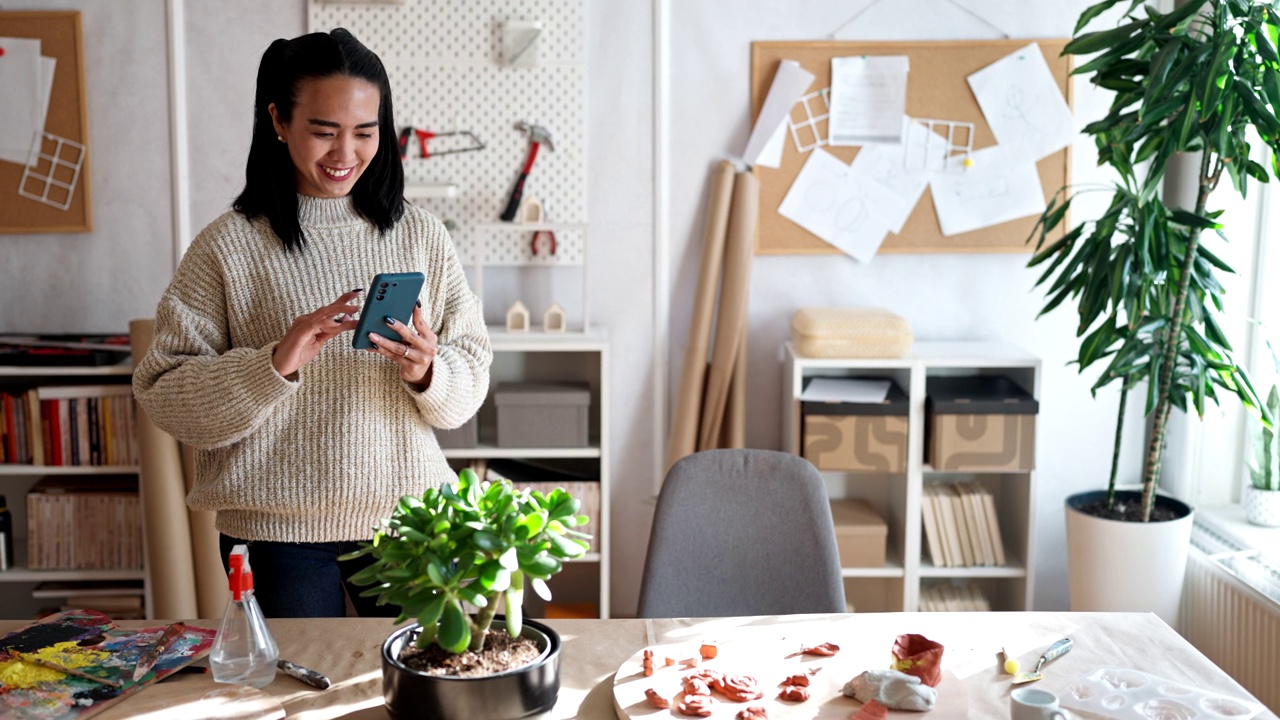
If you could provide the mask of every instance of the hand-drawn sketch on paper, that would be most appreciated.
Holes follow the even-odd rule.
[[[968,76],[967,80],[988,124],[1001,146],[1020,146],[1031,159],[1039,160],[1069,145],[1075,138],[1074,121],[1069,107],[1045,60],[1038,44],[1034,42]]]

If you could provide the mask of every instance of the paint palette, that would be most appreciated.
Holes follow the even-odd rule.
[[[109,705],[172,673],[209,652],[216,634],[214,630],[187,626],[185,631],[160,658],[154,669],[136,683],[132,681],[133,669],[141,655],[154,645],[165,628],[120,629],[108,616],[94,611],[76,610],[52,615],[0,638],[0,717],[22,720],[79,720],[90,717]],[[115,687],[20,659],[31,658],[122,684]]]
[[[1132,669],[1104,665],[1072,683],[1061,695],[1061,704],[1070,709],[1089,712],[1119,720],[1209,720],[1247,720],[1263,710],[1261,706],[1165,679]]]

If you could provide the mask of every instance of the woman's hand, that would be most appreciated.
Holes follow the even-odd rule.
[[[350,304],[362,291],[358,289],[342,294],[335,302],[296,318],[273,352],[272,364],[281,376],[288,377],[310,362],[319,352],[323,345],[341,333],[355,328],[357,324],[352,315],[360,306]]]
[[[429,386],[433,362],[437,352],[438,337],[430,328],[423,316],[420,304],[416,305],[411,318],[411,327],[389,317],[385,318],[386,324],[400,335],[401,342],[387,339],[377,334],[370,333],[370,339],[376,346],[369,351],[379,353],[399,365],[401,379],[416,386],[420,391]]]

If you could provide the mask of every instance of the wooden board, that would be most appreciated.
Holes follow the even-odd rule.
[[[679,660],[699,656],[699,647],[706,638],[700,637],[684,642],[653,646],[655,673],[650,677],[643,676],[643,648],[621,665],[613,678],[614,708],[620,720],[683,717],[675,710],[682,677],[703,668],[753,676],[765,697],[745,703],[730,702],[717,693],[712,708],[712,720],[732,720],[739,711],[751,705],[765,706],[770,720],[807,719],[846,720],[861,707],[861,703],[840,693],[844,684],[865,670],[886,669],[891,647],[872,647],[840,632],[836,623],[805,623],[798,616],[796,626],[727,627],[727,635],[716,639],[718,650],[716,659],[702,661],[692,670],[680,667]],[[945,652],[944,667],[935,708],[928,712],[889,711],[888,718],[942,720],[961,720],[968,717],[968,696],[962,681],[945,668]],[[777,700],[780,681],[793,674],[817,669],[810,677],[810,699],[800,703]],[[832,657],[802,656],[798,651],[804,646],[834,641],[842,650]],[[645,690],[652,688],[672,703],[669,710],[657,710],[645,699]],[[664,657],[674,658],[678,664],[664,667]]]
[[[971,122],[975,124],[974,150],[997,144],[967,83],[966,77],[1032,42],[1024,39],[988,41],[854,42],[752,42],[751,80],[752,118],[758,116],[780,60],[794,60],[816,76],[807,93],[830,87],[830,60],[834,57],[861,55],[905,55],[910,57],[906,109],[908,116],[928,119]],[[899,235],[889,234],[880,249],[880,253],[971,252],[1030,252],[1033,247],[1025,243],[1037,217],[1028,217],[949,237],[942,236],[930,193],[927,189]],[[754,172],[761,183],[759,214],[756,254],[836,254],[838,250],[776,211],[810,153],[799,153],[788,135],[780,168],[754,167]],[[1046,200],[1069,182],[1070,146],[1039,161],[1038,168]],[[1043,55],[1069,106],[1071,58],[1060,56],[1067,40],[1038,40]],[[823,147],[847,163],[853,161],[857,147]]]
[[[49,12],[0,12],[0,37],[16,37],[35,38],[41,41],[40,55],[57,59],[45,128],[45,132],[85,145],[85,154],[69,205],[65,210],[17,194],[24,168],[17,163],[0,161],[0,233],[51,233],[88,232],[92,230],[87,102],[80,12],[75,11]],[[42,193],[45,187],[42,182],[28,180],[27,192]],[[62,168],[54,172],[55,178],[69,182],[68,169]],[[61,157],[67,158],[72,149],[67,147]],[[36,166],[37,171],[46,171],[42,166]]]

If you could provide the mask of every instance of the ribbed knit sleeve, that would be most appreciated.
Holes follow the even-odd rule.
[[[492,360],[492,352],[479,301],[468,287],[461,264],[449,242],[443,273],[440,326],[432,329],[438,336],[437,356],[434,360],[431,383],[424,392],[413,392],[415,401],[426,422],[435,428],[449,429],[459,427],[476,413],[485,399],[489,385],[489,370]]]
[[[265,346],[232,348],[228,330],[226,282],[213,247],[215,231],[212,227],[197,237],[184,257],[157,308],[155,335],[149,353],[133,372],[134,394],[153,422],[180,441],[200,450],[231,445],[255,431],[279,401],[296,391],[297,384],[280,376],[270,362],[274,343]]]

